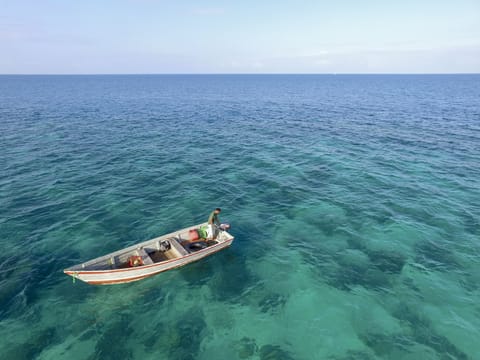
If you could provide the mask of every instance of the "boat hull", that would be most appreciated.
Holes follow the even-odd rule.
[[[108,285],[125,283],[137,281],[169,270],[183,266],[201,259],[224,249],[230,246],[234,240],[232,236],[231,238],[227,240],[178,258],[173,259],[152,264],[135,267],[121,269],[101,270],[73,270],[65,269],[64,273],[87,283],[94,285]]]

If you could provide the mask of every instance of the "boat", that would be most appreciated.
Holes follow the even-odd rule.
[[[215,240],[206,240],[197,236],[192,237],[192,233],[197,232],[206,227],[207,223],[193,226],[146,241],[65,269],[64,273],[72,277],[93,285],[102,285],[126,283],[136,281],[176,268],[192,263],[226,248],[232,244],[234,237],[228,232],[229,224],[222,224],[216,228],[217,235]]]

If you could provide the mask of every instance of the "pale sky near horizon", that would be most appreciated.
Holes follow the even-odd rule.
[[[85,0],[79,1],[57,0],[0,0],[0,74],[198,73],[480,73],[480,0],[413,0],[391,1],[372,0],[302,1],[280,0],[204,1],[182,0]]]

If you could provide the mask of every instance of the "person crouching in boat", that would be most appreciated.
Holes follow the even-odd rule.
[[[220,207],[215,209],[215,210],[211,212],[208,219],[207,234],[207,240],[215,240],[216,236],[215,225],[219,226],[220,222],[218,218],[218,215],[221,211]]]

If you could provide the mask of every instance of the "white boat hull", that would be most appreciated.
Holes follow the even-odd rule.
[[[101,270],[91,269],[88,267],[95,267],[91,264],[97,264],[106,259],[110,259],[119,254],[128,254],[136,250],[146,248],[151,245],[165,239],[172,241],[172,234],[166,235],[128,248],[102,257],[83,264],[77,265],[69,269],[65,269],[64,273],[89,284],[100,285],[117,284],[137,281],[153,275],[192,263],[226,248],[232,244],[234,238],[224,230],[217,243],[197,251],[189,253],[185,253],[176,258],[135,267],[117,268]],[[179,231],[184,233],[194,227]]]

